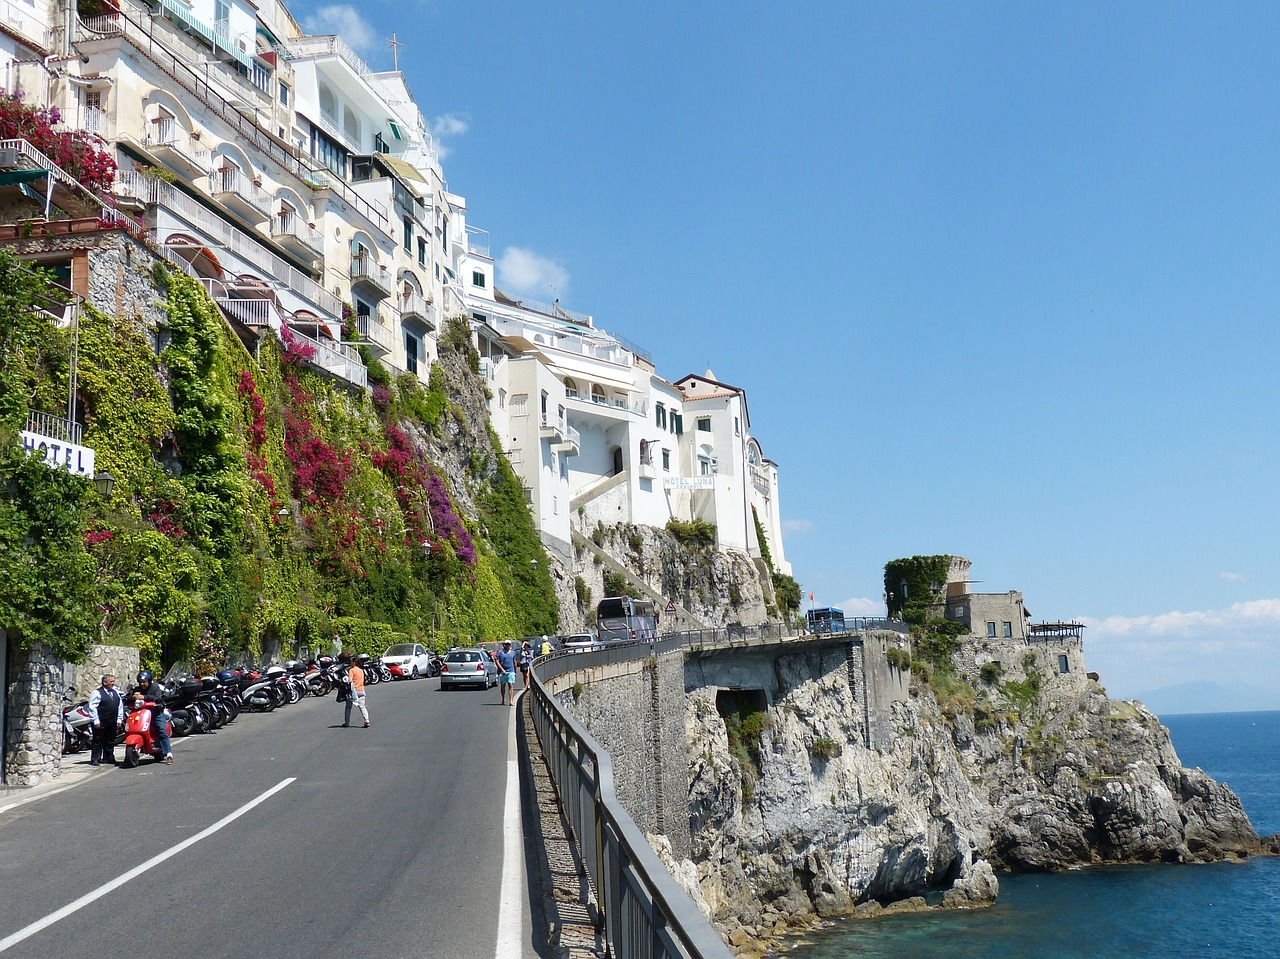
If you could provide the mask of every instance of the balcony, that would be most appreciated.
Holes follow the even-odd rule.
[[[579,431],[574,427],[566,425],[562,439],[551,444],[552,450],[560,453],[564,456],[579,456],[581,443]]]
[[[293,340],[304,349],[310,348],[311,355],[306,359],[317,368],[363,389],[367,387],[367,370],[355,352],[351,347],[312,337],[290,327],[290,333]]]
[[[375,307],[374,313],[370,315],[358,314],[355,318],[357,331],[368,347],[383,356],[387,356],[394,352],[396,344],[394,330],[384,320],[382,311]]]
[[[551,440],[554,445],[564,441],[567,425],[564,406],[559,406],[556,414],[545,411],[541,413],[540,438]]]
[[[210,172],[209,177],[209,193],[223,208],[246,224],[256,226],[269,217],[270,198],[262,188],[236,167]]]
[[[350,274],[352,293],[360,295],[375,302],[385,299],[392,294],[392,279],[389,271],[383,266],[377,263],[370,254],[364,253],[352,256]]]
[[[208,173],[210,168],[210,152],[200,147],[191,140],[187,132],[175,119],[166,118],[151,124],[145,140],[145,146],[163,163],[186,178],[194,178]]]
[[[403,293],[399,299],[399,304],[402,322],[415,322],[425,326],[428,331],[435,332],[436,328],[434,307],[420,295],[416,293]]]
[[[324,243],[322,235],[293,211],[284,211],[272,217],[270,222],[272,239],[293,254],[306,261],[322,258]]]
[[[269,328],[279,332],[283,324],[284,319],[277,304],[271,300],[260,298],[242,298],[218,297],[215,301],[227,317],[253,329]]]

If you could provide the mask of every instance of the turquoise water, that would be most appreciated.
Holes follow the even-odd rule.
[[[898,917],[874,922],[843,922],[815,934],[787,954],[796,959],[999,959],[1028,956],[1073,959],[1081,957],[1194,957],[1200,959],[1280,957],[1280,860],[1267,858],[1238,863],[1089,869],[1051,875],[1002,876],[998,905],[986,911]],[[1201,768],[1212,777],[1233,786],[1260,835],[1280,832],[1280,712],[1162,717],[1184,766]]]

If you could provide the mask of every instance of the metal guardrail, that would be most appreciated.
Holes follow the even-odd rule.
[[[542,681],[588,666],[628,661],[681,648],[682,641],[661,640],[654,646],[633,643],[617,644],[587,653],[564,653],[538,659],[534,668],[532,715],[539,740],[558,790],[561,805],[598,898],[600,921],[611,959],[731,959],[732,953],[650,846],[615,794],[611,758],[576,720],[561,710]]]

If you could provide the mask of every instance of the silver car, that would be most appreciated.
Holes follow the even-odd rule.
[[[445,655],[440,676],[440,690],[450,689],[456,686],[478,686],[486,690],[498,682],[498,666],[484,649],[456,649],[450,651]]]
[[[588,651],[592,649],[596,642],[595,636],[591,633],[568,634],[561,638],[561,646],[566,651]]]

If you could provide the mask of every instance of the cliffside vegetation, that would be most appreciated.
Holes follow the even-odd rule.
[[[18,450],[16,434],[29,408],[66,416],[68,335],[32,308],[45,290],[44,280],[0,253],[0,427],[0,468],[6,480],[0,522],[0,619],[25,642],[41,640],[73,659],[99,637],[138,646],[148,667],[194,658],[207,665],[305,644],[315,649],[338,631],[347,647],[379,652],[394,638],[411,636],[436,645],[556,631],[559,613],[545,558],[515,475],[487,432],[483,393],[463,320],[448,329],[426,388],[411,376],[394,380],[375,367],[373,392],[351,391],[311,367],[311,347],[285,330],[281,344],[265,336],[257,360],[246,351],[197,282],[156,265],[157,295],[167,303],[168,321],[154,343],[128,320],[83,309],[79,328],[78,407],[84,419],[84,444],[97,451],[97,467],[117,480],[109,502],[99,500],[88,482],[45,467]]]

